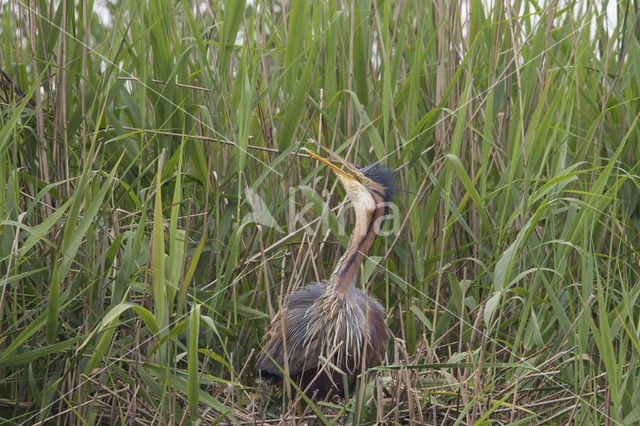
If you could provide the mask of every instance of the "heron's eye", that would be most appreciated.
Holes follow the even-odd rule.
[[[366,184],[369,183],[370,179],[364,176],[362,176],[362,182]]]

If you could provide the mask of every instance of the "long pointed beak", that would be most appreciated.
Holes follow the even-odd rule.
[[[342,165],[346,170],[341,169],[336,165],[332,163],[327,159],[320,156],[311,150],[305,147],[301,148],[318,160],[330,167],[336,174],[350,180],[354,180],[361,184],[362,184],[362,180],[360,177],[360,173],[357,168],[339,156],[328,148],[318,143],[317,145],[327,152],[330,156]]]

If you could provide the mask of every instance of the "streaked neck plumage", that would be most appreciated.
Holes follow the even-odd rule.
[[[380,218],[384,213],[384,207],[380,206],[376,201],[373,206],[369,205],[365,206],[354,203],[356,218],[355,228],[351,236],[347,249],[337,264],[329,279],[326,289],[334,295],[340,297],[344,297],[352,290],[356,288],[356,281],[359,268],[367,253],[373,244],[379,230],[380,222]]]

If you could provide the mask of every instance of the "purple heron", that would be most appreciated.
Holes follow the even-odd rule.
[[[394,193],[394,172],[376,164],[358,169],[326,147],[319,145],[339,166],[309,150],[309,154],[332,169],[345,188],[355,211],[355,225],[347,248],[327,281],[312,283],[286,296],[281,313],[275,317],[265,338],[265,344],[256,366],[264,378],[282,379],[286,361],[290,378],[301,386],[307,396],[322,399],[333,394],[343,395],[345,391],[342,371],[346,375],[348,390],[353,390],[356,377],[366,369],[379,365],[389,336],[385,320],[384,308],[378,300],[356,287],[359,268],[380,230],[381,225],[387,213],[387,205]]]

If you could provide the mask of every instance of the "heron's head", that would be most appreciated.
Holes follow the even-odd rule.
[[[394,172],[382,166],[375,164],[359,169],[338,155],[328,148],[317,144],[328,153],[330,158],[334,160],[342,166],[342,168],[326,159],[307,149],[305,150],[312,156],[328,166],[335,172],[345,188],[357,211],[361,209],[372,211],[383,207],[391,199],[395,191],[394,182]]]

